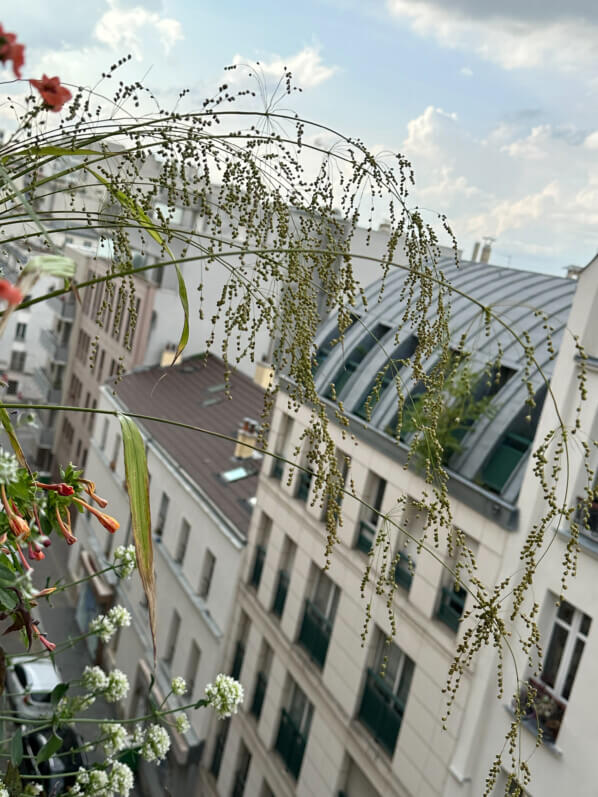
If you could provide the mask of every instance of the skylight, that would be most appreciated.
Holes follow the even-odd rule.
[[[243,466],[241,466],[236,468],[226,471],[220,474],[222,479],[228,483],[235,482],[254,474],[254,470]]]

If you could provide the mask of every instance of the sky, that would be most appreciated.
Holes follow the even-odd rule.
[[[300,3],[269,0],[202,0],[86,0],[75,7],[71,0],[6,0],[0,22],[27,46],[25,76],[59,75],[65,83],[95,86],[101,73],[124,54],[132,53],[124,75],[144,82],[167,108],[173,106],[181,88],[189,88],[185,109],[196,107],[232,74],[222,72],[226,64],[259,64],[265,78],[274,81],[286,65],[303,91],[285,103],[302,116],[364,141],[374,152],[400,152],[412,162],[417,182],[410,200],[425,209],[431,222],[435,213],[446,214],[466,258],[470,256],[474,242],[486,236],[494,237],[492,263],[562,275],[568,264],[586,265],[598,249],[598,4],[591,0],[422,0],[304,0]],[[9,69],[0,70],[0,79],[13,80]],[[14,94],[20,87],[10,83],[5,88]]]

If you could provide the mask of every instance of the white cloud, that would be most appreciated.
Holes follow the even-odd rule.
[[[297,53],[286,58],[274,55],[267,60],[258,61],[247,59],[237,53],[231,62],[238,67],[237,74],[241,74],[240,68],[246,65],[260,74],[267,78],[271,78],[277,81],[283,74],[285,68],[291,71],[295,85],[301,88],[308,88],[316,86],[328,80],[338,71],[338,67],[324,64],[318,47],[306,46]]]
[[[466,129],[455,114],[430,106],[408,123],[406,137],[398,149],[412,162],[417,184],[411,202],[438,213],[445,213],[467,257],[474,241],[486,235],[496,237],[494,262],[506,264],[508,255],[513,264],[524,268],[552,261],[556,271],[561,264],[573,262],[584,264],[593,256],[598,246],[598,163],[594,154],[598,144],[598,131],[589,135],[569,127],[561,129],[550,125],[502,123],[483,138],[475,136]]]
[[[508,2],[497,5],[495,1],[469,0],[447,3],[440,0],[387,0],[387,7],[393,16],[408,21],[414,31],[423,36],[433,36],[443,46],[471,51],[508,69],[550,65],[568,71],[576,71],[598,63],[598,20],[597,7],[590,3],[563,3],[556,0],[542,0],[542,3]]]
[[[465,66],[460,69],[460,74],[465,77],[472,77],[473,75],[473,71],[470,67],[466,66]]]
[[[156,11],[149,11],[141,5],[123,8],[119,5],[118,0],[108,0],[109,9],[99,19],[94,29],[94,37],[101,43],[121,52],[125,47],[138,61],[143,59],[142,34],[148,31],[158,35],[159,40],[165,54],[169,53],[176,42],[184,38],[180,22],[176,19],[164,16]]]

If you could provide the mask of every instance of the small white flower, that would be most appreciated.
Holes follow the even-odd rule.
[[[131,623],[131,616],[128,610],[124,607],[120,605],[116,605],[110,609],[107,615],[109,622],[113,624],[117,628],[128,627]]]
[[[208,684],[205,689],[205,694],[209,704],[216,712],[219,719],[223,719],[229,717],[233,714],[237,713],[238,707],[243,701],[244,697],[244,691],[242,686],[238,681],[227,675],[219,674],[216,678],[214,684]]]
[[[101,667],[97,666],[86,666],[82,676],[82,682],[84,687],[91,692],[96,692],[103,691],[108,687],[109,683],[108,677]]]
[[[129,746],[129,736],[124,726],[119,723],[102,723],[100,726],[101,733],[106,737],[102,743],[106,755],[110,757],[118,753]]]
[[[18,471],[19,467],[18,462],[15,456],[7,451],[0,450],[0,482],[5,484],[17,481],[18,479]],[[3,796],[0,791],[0,797],[4,797]]]
[[[176,716],[175,721],[175,726],[178,732],[182,734],[186,733],[190,728],[190,724],[186,714],[182,713]]]
[[[89,625],[89,632],[98,636],[105,643],[109,642],[116,630],[114,625],[106,615],[99,615],[91,621]]]
[[[184,695],[187,691],[187,687],[185,679],[179,676],[172,679],[171,683],[171,687],[172,691],[175,695],[180,696]]]
[[[133,545],[125,547],[121,545],[115,549],[114,556],[115,571],[120,578],[128,578],[137,566],[135,549]]]
[[[27,784],[24,789],[23,793],[23,797],[36,797],[41,794],[44,790],[43,786],[38,783],[33,782]]]
[[[3,782],[1,780],[0,783],[0,797],[10,797],[8,791],[5,787]]]
[[[140,749],[140,754],[146,761],[150,762],[155,760],[159,761],[166,757],[170,746],[170,738],[166,730],[161,725],[153,724],[146,731],[145,740]]]
[[[121,762],[115,761],[112,766],[109,779],[110,790],[122,797],[127,797],[134,784],[134,778],[131,769],[125,764]]]
[[[144,742],[145,734],[143,727],[140,723],[137,723],[131,735],[131,746],[139,746]]]
[[[109,684],[103,694],[106,701],[112,703],[116,702],[126,697],[129,690],[129,683],[126,674],[116,668],[109,675]]]

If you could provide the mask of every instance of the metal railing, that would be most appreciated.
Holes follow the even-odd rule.
[[[52,382],[46,372],[41,368],[36,368],[33,373],[33,377],[38,387],[48,403],[53,404],[60,402],[62,394],[62,385],[56,382]]]
[[[40,340],[42,346],[51,356],[54,362],[65,364],[68,359],[68,341],[63,343],[60,342],[53,332],[46,329],[41,331]]]
[[[436,617],[443,622],[456,633],[459,629],[460,619],[463,613],[467,594],[464,588],[460,587],[457,591],[453,586],[452,588],[442,587],[441,600]]]
[[[394,693],[383,679],[369,668],[358,716],[359,721],[367,728],[377,742],[392,756],[395,748],[404,712],[405,706]]]
[[[311,601],[306,600],[304,613],[298,641],[308,653],[310,657],[320,668],[324,667],[327,652],[332,631],[332,623]]]
[[[297,780],[301,766],[307,740],[299,730],[289,713],[284,708],[281,713],[281,719],[275,746],[276,751],[280,754],[286,768],[293,777]]]
[[[76,310],[76,301],[62,297],[53,297],[48,300],[48,304],[61,319],[68,320],[72,320],[75,318]]]

